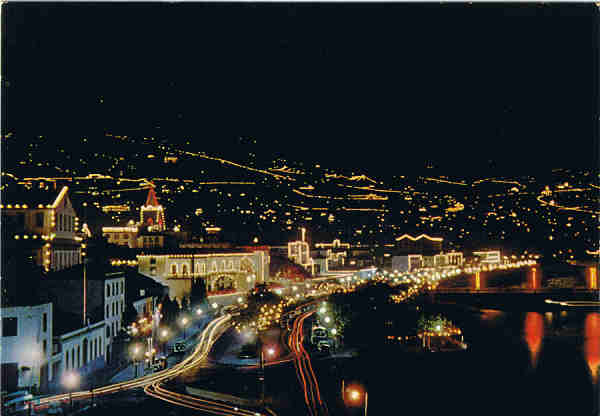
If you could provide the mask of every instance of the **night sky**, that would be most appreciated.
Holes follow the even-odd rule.
[[[104,131],[131,136],[155,135],[177,142],[190,138],[198,149],[212,149],[225,138],[254,137],[262,154],[282,153],[291,158],[362,168],[385,169],[390,166],[423,166],[427,160],[452,169],[476,169],[492,161],[499,166],[535,170],[563,166],[589,168],[598,165],[598,10],[594,4],[531,5],[467,4],[209,4],[4,4],[3,8],[3,130],[15,131],[20,140],[35,135],[103,140]]]

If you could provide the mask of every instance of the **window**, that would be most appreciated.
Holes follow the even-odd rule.
[[[110,336],[110,327],[108,324],[106,327],[106,337],[109,338]]]
[[[47,353],[47,340],[43,340],[42,345],[43,355],[45,356]]]
[[[79,345],[77,347],[77,359],[76,364],[78,368],[80,365],[80,355],[81,349]]]
[[[42,318],[42,330],[43,332],[47,332],[47,313],[43,313]]]
[[[187,275],[187,265],[184,264],[182,267],[182,273],[184,276]]]
[[[123,294],[124,294],[124,284],[122,280],[120,283],[120,293]]]
[[[110,297],[110,285],[107,284],[106,289],[106,296],[109,297]]]
[[[176,275],[177,273],[177,266],[178,265],[175,264],[171,265],[171,273],[172,275]]]
[[[16,317],[13,317],[9,318],[2,318],[2,333],[3,337],[16,336],[17,336],[17,319]]]
[[[106,318],[110,317],[109,316],[109,305],[106,305]]]
[[[68,369],[69,369],[69,351],[66,351],[65,356],[66,357],[65,360],[65,368]]]
[[[42,212],[36,213],[36,217],[35,215],[36,221],[36,227],[43,227],[44,225],[44,213]]]
[[[112,306],[112,316],[116,315],[115,314],[115,304],[113,301]]]
[[[71,351],[71,368],[75,368],[75,350],[74,347]]]

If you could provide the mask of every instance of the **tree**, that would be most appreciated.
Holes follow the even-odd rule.
[[[170,299],[170,298],[167,294],[162,301],[162,307],[161,311],[163,315],[164,322],[170,325],[176,322],[177,316],[179,312],[179,308],[176,302]]]
[[[194,308],[198,306],[203,303],[206,298],[206,285],[204,279],[200,278],[192,280],[192,284],[190,296],[190,306]]]
[[[190,309],[190,302],[189,297],[183,297],[182,299],[181,306],[181,310],[184,311],[189,311]]]

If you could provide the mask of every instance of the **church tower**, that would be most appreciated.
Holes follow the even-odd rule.
[[[150,187],[148,193],[146,203],[140,208],[140,220],[142,227],[147,227],[151,231],[165,231],[164,208],[158,203],[155,192],[153,187]]]

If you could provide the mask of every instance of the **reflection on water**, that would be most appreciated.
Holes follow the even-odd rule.
[[[531,364],[532,368],[536,368],[541,348],[544,335],[544,322],[542,314],[537,312],[528,312],[525,317],[524,328],[524,338],[527,344],[530,354]]]
[[[588,313],[585,319],[584,328],[584,355],[590,371],[594,385],[598,382],[598,374],[600,363],[600,313]]]

